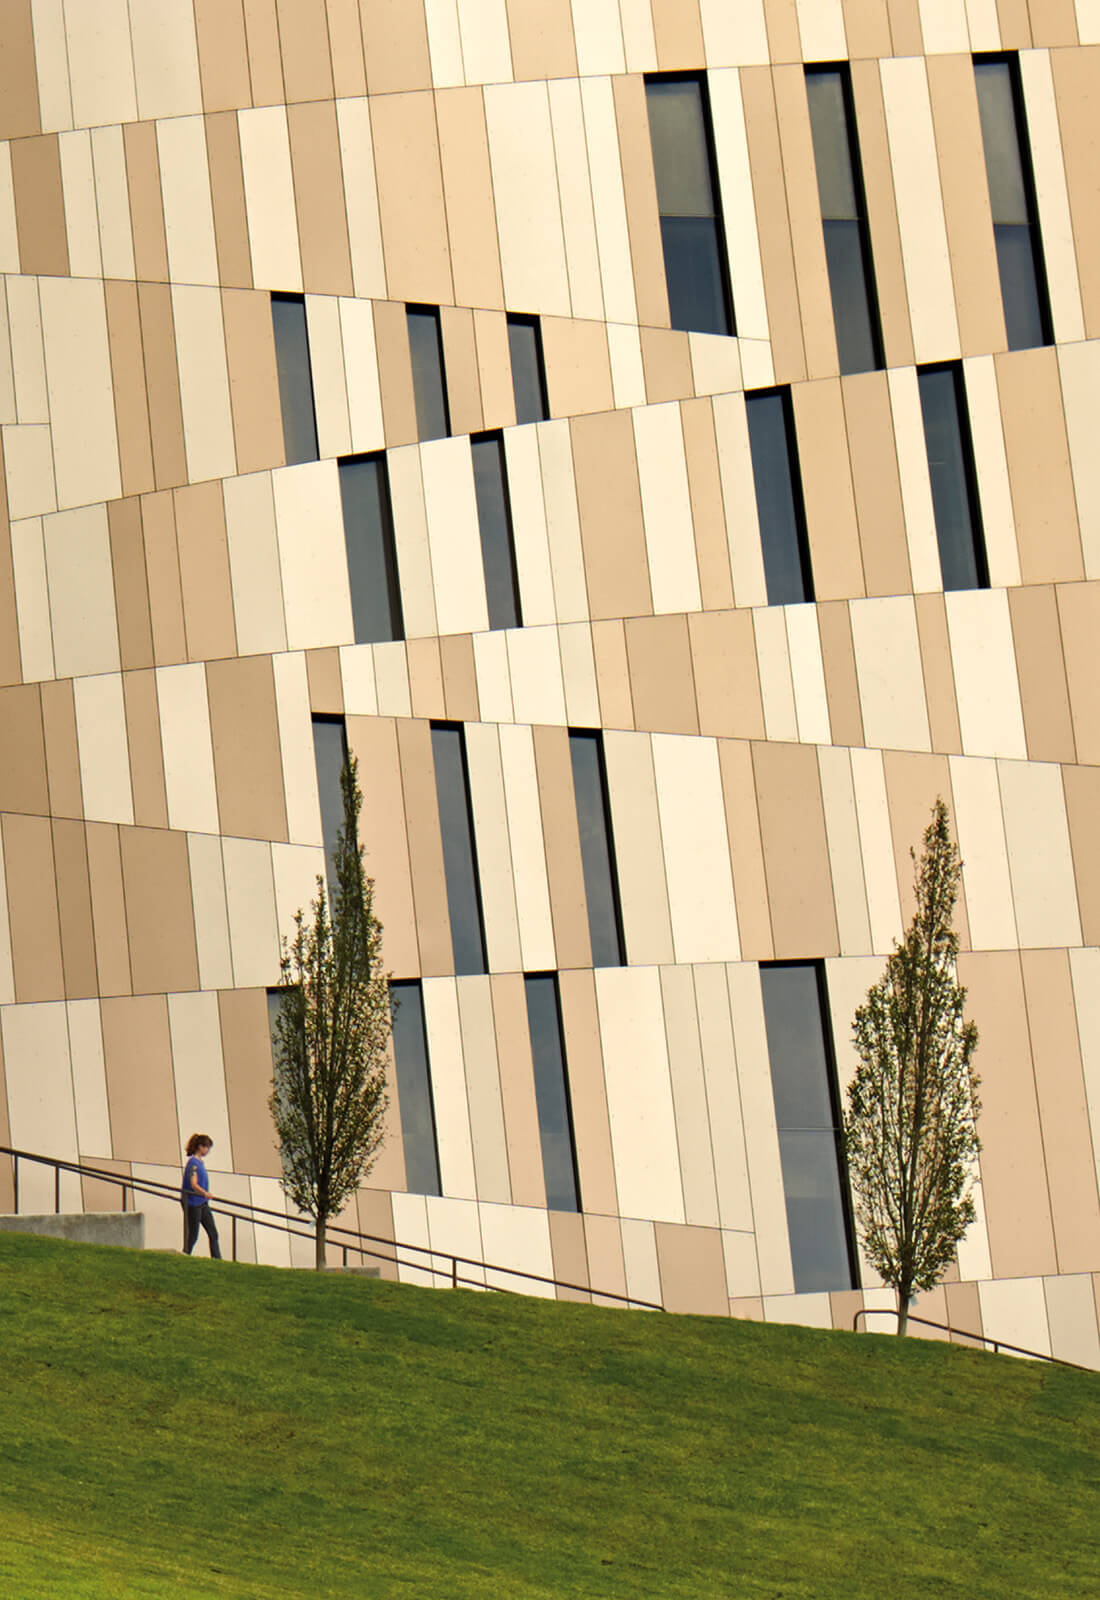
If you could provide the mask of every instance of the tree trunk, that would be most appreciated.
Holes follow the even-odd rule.
[[[898,1336],[905,1336],[907,1332],[908,1319],[911,1300],[910,1294],[904,1293],[899,1288],[898,1293],[898,1319],[897,1332]]]
[[[317,1216],[315,1226],[315,1266],[317,1270],[324,1270],[326,1263],[326,1239],[327,1219],[322,1216]]]

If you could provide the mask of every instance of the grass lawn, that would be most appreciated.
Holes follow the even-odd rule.
[[[1100,1595],[1100,1377],[929,1343],[697,1318],[650,1315],[88,1247],[0,1234],[0,1594],[7,1600],[169,1600],[176,1596],[382,1600],[533,1600],[550,1597],[878,1600],[1053,1600]]]

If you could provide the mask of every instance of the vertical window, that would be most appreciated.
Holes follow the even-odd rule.
[[[976,488],[972,448],[961,367],[956,363],[918,369],[918,381],[944,590],[988,587],[988,571]]]
[[[460,975],[486,972],[486,958],[464,734],[461,724],[432,722],[431,735],[455,973]]]
[[[580,1207],[572,1118],[564,1051],[557,978],[554,973],[525,976],[525,987],[547,1203],[550,1210],[578,1211]]]
[[[1004,58],[975,59],[974,68],[1007,337],[1011,350],[1051,343],[1050,317],[1027,133],[1017,61]]]
[[[406,1174],[406,1186],[410,1193],[437,1195],[441,1194],[436,1128],[421,986],[419,980],[390,983],[393,1024],[392,1040]]]
[[[338,466],[355,642],[360,643],[399,640],[404,635],[386,457],[383,453],[342,460]]]
[[[761,964],[760,973],[794,1277],[796,1292],[844,1289],[857,1285],[846,1181],[841,1159],[835,1069],[829,1044],[824,972],[820,962]]]
[[[840,372],[856,373],[882,366],[881,344],[854,113],[847,67],[833,66],[807,69],[806,84]]]
[[[598,731],[570,731],[569,740],[593,966],[616,966],[624,964],[623,940],[602,738]]]
[[[471,448],[490,629],[520,626],[521,616],[503,438],[497,433],[472,437]]]
[[[312,720],[315,759],[326,862],[326,873],[330,899],[335,881],[335,852],[337,837],[343,827],[344,818],[341,776],[348,754],[344,719],[340,717],[315,715]]]
[[[537,317],[510,314],[507,318],[507,326],[517,425],[545,420],[549,416],[540,323]]]
[[[450,431],[442,340],[439,312],[435,307],[409,305],[406,309],[418,434],[421,441],[448,436]]]
[[[646,94],[671,324],[675,329],[731,335],[733,327],[705,77],[701,75],[646,78]]]
[[[813,600],[814,594],[802,497],[797,448],[789,390],[775,390],[746,395],[746,412],[767,591],[768,604],[786,604]]]
[[[318,447],[310,356],[304,297],[300,295],[271,294],[271,306],[286,460],[288,465],[318,460]]]

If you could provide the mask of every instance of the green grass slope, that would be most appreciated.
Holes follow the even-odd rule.
[[[913,1341],[617,1311],[114,1251],[0,1234],[0,1594],[7,1600],[168,1600],[177,1597],[542,1600],[546,1597],[729,1597],[1051,1600],[1100,1594],[1100,1381],[1091,1375]]]

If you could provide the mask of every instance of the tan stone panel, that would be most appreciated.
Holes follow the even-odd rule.
[[[0,684],[21,681],[18,626],[9,521],[8,517],[6,491],[0,491]],[[2,442],[0,435],[0,483],[6,483]]]
[[[243,0],[253,105],[258,106],[282,103],[285,97],[278,29],[277,0]]]
[[[590,614],[594,619],[626,617],[653,613],[632,422],[629,412],[609,412],[572,421],[571,432],[578,503]]]
[[[606,328],[602,323],[543,316],[541,324],[549,409],[551,415],[565,417],[588,413],[610,411],[614,404]]]
[[[709,398],[683,401],[680,408],[702,602],[704,609],[726,609],[734,604],[726,525],[714,426],[713,408]]]
[[[573,77],[578,74],[570,0],[506,0],[514,77],[516,81]]]
[[[242,0],[193,0],[203,104],[206,113],[228,111],[247,107],[252,103]]]
[[[149,666],[153,663],[153,646],[140,503],[136,497],[112,502],[107,509],[121,665],[123,670]]]
[[[608,620],[592,624],[591,630],[601,723],[603,727],[629,730],[635,727],[625,640],[625,630],[622,621]]]
[[[439,643],[436,639],[408,640],[406,651],[410,698],[413,717],[442,718],[445,714],[445,703]]]
[[[4,9],[4,47],[0,55],[0,139],[16,140],[39,133],[41,127],[32,14],[32,0],[10,0]]]
[[[1049,348],[1013,352],[995,357],[1022,580],[1025,584],[1073,580],[1084,576],[1082,555],[1055,349]]]
[[[515,408],[506,318],[503,312],[474,310],[473,315],[484,423],[486,428],[501,428],[515,425]]]
[[[1068,955],[1065,950],[1029,950],[1021,955],[1042,1135],[1059,1273],[1087,1272],[1100,1258],[1100,1197],[1097,1192],[1087,1099],[1077,1031],[1074,998]]]
[[[771,350],[776,381],[782,383],[802,379],[806,374],[806,359],[802,342],[801,319],[785,193],[785,177],[770,68],[756,67],[741,71],[742,94],[771,343]]]
[[[136,277],[145,282],[165,283],[168,279],[167,250],[155,122],[125,124],[123,131]]]
[[[325,0],[277,0],[278,21],[286,99],[287,103],[331,100],[334,92]]]
[[[131,947],[131,970],[134,993],[154,993],[197,989],[199,983],[186,833],[124,826],[120,831],[122,874]]]
[[[169,287],[158,283],[141,283],[138,292],[155,477],[158,489],[187,482],[186,452],[175,344],[174,321]]]
[[[1006,336],[990,204],[988,182],[971,55],[931,55],[927,62],[929,93],[935,134],[962,355],[1006,349]]]
[[[1074,0],[1030,0],[1030,17],[1032,32],[1032,43],[1037,47],[1074,46],[1078,43],[1078,29]]]
[[[7,814],[1,819],[16,1002],[57,1000],[64,995],[64,986],[55,873],[49,818]]]
[[[429,87],[432,81],[426,22],[422,2],[411,3],[407,0],[359,0],[369,93],[375,95]]]
[[[923,43],[918,0],[887,0],[890,17],[894,56],[923,54]]]
[[[865,743],[849,608],[845,602],[823,603],[817,607],[817,614],[829,717],[833,740],[838,745],[859,746]]]
[[[365,849],[365,868],[375,883],[375,909],[384,929],[384,961],[386,968],[401,977],[419,977],[420,969],[408,842],[396,730],[392,718],[347,717],[349,750],[357,756],[364,802],[360,820],[360,837]]]
[[[740,948],[742,960],[765,960],[773,958],[774,949],[751,745],[747,740],[718,740],[718,747],[735,895]]]
[[[1063,780],[1083,943],[1090,946],[1100,944],[1100,831],[1095,824],[1100,814],[1100,767],[1066,766],[1063,770]]]
[[[282,1169],[267,1103],[271,1088],[272,1067],[266,995],[262,989],[223,991],[218,996],[228,1115],[236,1170],[250,1174],[277,1177]]]
[[[167,828],[168,822],[159,712],[154,671],[125,672],[122,679],[135,823],[140,826]]]
[[[136,998],[107,999],[101,1003],[106,1084],[115,1157],[179,1166],[178,1129],[167,1003],[162,994]]]
[[[639,332],[647,403],[654,404],[669,400],[678,400],[693,397],[694,383],[688,334],[679,330],[642,327]]]
[[[399,719],[396,726],[408,841],[407,845],[420,958],[420,971],[425,977],[453,972],[453,955],[430,729],[427,722]]]
[[[331,50],[334,95],[338,97],[360,97],[366,94],[366,78],[358,0],[328,0],[327,6],[329,43]]]
[[[839,371],[831,295],[826,262],[819,195],[803,69],[798,65],[776,67],[773,76],[778,129],[786,180],[787,204],[808,377],[824,377]]]
[[[957,1336],[951,1340],[956,1343],[970,1343],[966,1335],[981,1336],[982,1324],[978,1284],[965,1282],[946,1282],[944,1286],[948,1323]]]
[[[920,859],[923,835],[932,819],[932,809],[937,799],[942,798],[949,807],[951,833],[956,842],[949,764],[945,756],[893,751],[884,751],[883,768],[902,919],[907,926],[915,911],[915,864],[912,853]],[[961,894],[956,906],[955,925],[963,949],[969,948],[970,943],[964,898]]]
[[[1100,635],[1100,583],[1094,583],[1058,586],[1057,596],[1065,664],[1078,760],[1083,763],[1100,764],[1100,677],[1096,665],[1097,640]]]
[[[49,811],[46,761],[40,693],[38,686],[0,688],[0,751],[4,752],[0,765],[0,811],[43,815]]]
[[[173,496],[166,492],[142,497],[142,523],[154,656],[157,665],[178,663],[187,660],[183,607],[176,536]]]
[[[871,372],[841,379],[844,411],[847,427],[852,478],[867,595],[894,595],[911,592],[908,549],[886,372]]]
[[[480,716],[475,659],[472,640],[469,635],[453,635],[442,638],[439,642],[447,719],[461,721],[479,721]]]
[[[52,824],[54,862],[57,876],[59,920],[65,996],[69,999],[87,998],[97,995],[97,980],[87,855],[83,822],[74,820],[54,820]]]
[[[393,301],[376,301],[373,308],[376,349],[386,445],[392,447],[415,442],[418,436],[405,304]]]
[[[877,58],[892,55],[892,48],[887,0],[841,0],[849,57],[853,63],[860,58]]]
[[[658,69],[664,72],[699,69],[705,63],[706,55],[698,0],[651,0],[654,37],[656,46]]]
[[[290,106],[287,112],[304,290],[320,294],[350,296],[354,293],[335,102],[323,102]]]
[[[1008,590],[1008,598],[1028,753],[1031,760],[1073,762],[1076,757],[1055,590],[1050,585]]]
[[[220,284],[225,288],[251,288],[253,279],[238,123],[235,114],[227,112],[207,117],[205,125],[216,249]]]
[[[189,660],[208,660],[237,653],[224,508],[220,481],[212,481],[177,490],[174,499],[182,599]]]
[[[657,1222],[655,1230],[663,1303],[667,1311],[716,1316],[728,1315],[728,1294],[721,1232],[717,1229]]]
[[[632,261],[638,321],[644,326],[668,328],[669,309],[644,82],[639,74],[612,77],[612,87],[622,169],[624,200]],[[701,51],[697,64],[702,65],[703,56]],[[684,393],[692,393],[690,385]]]
[[[853,1319],[856,1312],[863,1304],[863,1292],[858,1290],[851,1291],[833,1291],[829,1294],[832,1322],[834,1329],[851,1332],[853,1328]]]
[[[967,1012],[979,1028],[980,1042],[974,1063],[981,1077],[981,1177],[994,1276],[999,1277],[1034,1276],[1057,1271],[1055,1247],[1019,954],[1012,952],[962,954],[958,973],[969,994]]]
[[[4,1213],[12,1214],[15,1210],[13,1163],[7,1158],[0,1161],[0,1206]],[[7,1088],[3,1057],[2,1042],[0,1042],[0,1142],[11,1146],[11,1135],[8,1111]]]
[[[80,1179],[83,1208],[86,1212],[121,1211],[125,1192],[122,1188],[108,1181],[84,1176]],[[95,1151],[80,1150],[80,1160],[93,1155],[97,1169],[123,1176],[131,1176],[132,1163],[115,1161]]]
[[[795,419],[808,534],[817,599],[854,598],[866,594],[847,442],[840,379],[826,379],[793,386],[791,393]]]
[[[285,464],[285,451],[270,303],[267,293],[242,290],[224,290],[222,296],[227,364],[238,471],[242,474]]]
[[[359,1189],[357,1199],[360,1231],[372,1237],[374,1250],[379,1253],[370,1259],[380,1269],[382,1280],[398,1282],[399,1274],[394,1261],[396,1254],[392,1247],[381,1241],[394,1239],[394,1229],[391,1194],[380,1189]],[[401,1165],[402,1182],[391,1187],[404,1190],[404,1159],[399,1136],[393,1141],[396,1147],[387,1155],[385,1148],[379,1162],[393,1160]]]
[[[1028,0],[997,0],[997,9],[999,16],[1002,48],[1007,51],[1030,47],[1032,43]]]
[[[441,312],[441,327],[451,429],[455,435],[479,432],[485,426],[482,411],[477,355],[472,312],[468,309],[444,307]]]
[[[559,982],[564,1046],[567,1065],[582,1209],[587,1213],[618,1214],[618,1205],[594,978],[592,971],[561,972]],[[617,1286],[604,1273],[600,1278],[600,1287],[613,1289]],[[597,1281],[595,1264],[590,1247],[589,1254],[593,1284]]]
[[[436,101],[441,166],[456,304],[463,307],[502,308],[504,304],[500,257],[482,88],[452,88],[437,92]]]
[[[311,712],[341,716],[345,710],[339,651],[337,647],[306,651],[307,679]]]
[[[128,495],[146,492],[155,487],[149,413],[145,383],[137,285],[133,283],[109,281],[105,284],[105,299],[123,494]]]
[[[629,620],[624,624],[636,727],[645,731],[690,734],[700,732],[686,616],[670,615]]]
[[[548,1216],[554,1277],[562,1284],[575,1287],[560,1287],[555,1295],[559,1300],[580,1303],[591,1303],[591,1297],[584,1287],[589,1283],[589,1274],[583,1216],[579,1213],[549,1211]]]
[[[515,1205],[546,1207],[546,1196],[524,984],[522,974],[493,975],[491,983],[495,1038],[500,1075],[501,1098],[512,1200]]]
[[[88,823],[86,832],[99,990],[100,995],[130,994],[131,990],[128,935],[123,891],[118,827],[110,824]]]
[[[221,833],[239,837],[285,841],[288,835],[276,703],[271,658],[267,655],[241,659],[208,662],[206,673],[215,774]]]
[[[42,683],[42,722],[44,735],[50,814],[56,817],[80,818],[84,814],[73,687],[72,680]]]
[[[598,1293],[624,1295],[627,1291],[621,1227],[618,1215],[594,1215],[585,1212],[584,1219],[586,1243],[595,1303],[601,1303]],[[602,1303],[617,1304],[609,1301]]]
[[[763,0],[770,59],[774,62],[802,62],[801,38],[798,23],[797,0]]]
[[[371,117],[382,239],[389,293],[410,302],[453,303],[447,225],[433,97],[430,93],[391,94],[371,101]]]
[[[567,731],[561,728],[535,727],[533,737],[557,961],[558,968],[590,967],[592,958],[571,760]]]
[[[70,270],[58,140],[56,133],[41,136],[14,140],[10,147],[21,269],[24,274],[66,276]]]
[[[931,742],[934,750],[954,754],[962,753],[962,746],[955,685],[944,598],[940,592],[916,595],[914,602],[922,661]]]
[[[1062,148],[1077,257],[1077,265],[1087,335],[1092,339],[1100,333],[1100,140],[1096,112],[1097,98],[1100,94],[1100,47],[1056,51],[1050,57],[1062,138]]]
[[[752,617],[749,611],[723,611],[693,614],[688,621],[700,733],[727,738],[763,738],[765,732]]]
[[[836,955],[839,947],[816,751],[812,746],[755,743],[752,747],[761,837],[776,958]]]

